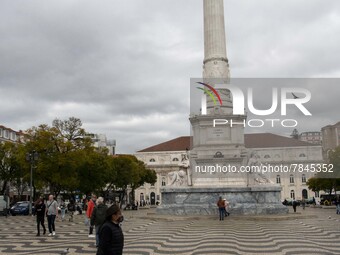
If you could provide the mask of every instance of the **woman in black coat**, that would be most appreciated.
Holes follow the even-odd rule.
[[[46,232],[45,224],[44,226],[45,211],[46,207],[42,198],[39,198],[35,203],[36,220],[37,222],[37,235],[35,236],[40,236],[40,223],[43,228],[43,232],[44,236]]]
[[[124,243],[124,236],[120,224],[124,220],[120,209],[118,205],[113,205],[107,209],[106,214],[106,221],[101,227],[99,231],[99,246],[97,251],[97,255],[122,255]]]

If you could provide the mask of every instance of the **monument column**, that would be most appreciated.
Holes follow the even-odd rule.
[[[230,79],[226,48],[223,0],[204,0],[204,51],[203,82],[196,82],[202,85],[215,87],[223,103],[215,104],[209,95],[206,101],[206,109],[205,113],[189,115],[192,128],[192,146],[190,152],[190,159],[188,163],[186,157],[182,157],[182,162],[179,169],[171,174],[179,178],[179,182],[172,182],[161,189],[162,195],[162,203],[157,209],[157,213],[180,215],[211,215],[216,214],[216,201],[220,195],[229,201],[232,213],[236,215],[241,214],[260,214],[289,212],[281,203],[280,198],[281,187],[272,185],[254,186],[249,186],[247,173],[235,171],[231,172],[220,171],[231,166],[238,169],[246,164],[247,153],[244,143],[244,128],[242,124],[247,115],[234,115],[232,109],[232,102],[230,91],[222,86],[217,87],[218,84],[228,84]],[[213,126],[214,119],[221,119],[240,124],[234,126],[228,125]],[[217,171],[206,172],[209,168]],[[202,96],[209,94],[205,92]]]
[[[227,56],[226,51],[226,41],[225,30],[224,11],[223,0],[204,0],[204,45],[203,78],[220,78],[229,79],[229,68]]]

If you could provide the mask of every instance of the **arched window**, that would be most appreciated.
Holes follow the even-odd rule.
[[[156,159],[152,158],[148,161],[151,162],[155,162],[155,160]]]
[[[276,183],[279,184],[281,183],[281,180],[280,175],[277,175],[276,178]]]
[[[303,189],[302,192],[302,198],[307,199],[308,197],[308,191],[305,189]]]
[[[302,174],[302,183],[306,183],[306,178],[305,174]]]
[[[269,153],[268,155],[267,153],[264,157],[265,159],[269,159],[270,157]]]
[[[295,199],[295,194],[294,190],[291,190],[290,195],[291,199]]]
[[[290,175],[290,183],[293,184],[294,184],[294,175]]]
[[[163,176],[161,180],[161,186],[166,186],[166,177]]]
[[[302,153],[298,156],[301,157],[305,157],[307,156],[303,153]]]
[[[177,158],[173,158],[172,162],[173,161],[179,161],[179,159]]]

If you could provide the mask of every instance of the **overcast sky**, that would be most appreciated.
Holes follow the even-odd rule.
[[[23,130],[42,124],[50,124],[54,118],[65,119],[73,116],[81,119],[87,132],[106,134],[108,139],[117,139],[117,153],[130,153],[179,136],[190,134],[189,115],[189,96],[190,78],[200,78],[202,73],[203,47],[203,0],[111,0],[100,1],[80,0],[37,1],[2,0],[0,12],[0,124],[15,130]],[[340,77],[340,1],[336,0],[225,0],[225,11],[228,58],[232,77],[309,77]],[[340,88],[336,79],[330,83],[325,81],[323,85],[314,85],[309,88],[312,94],[310,106],[314,117],[298,125],[298,131],[319,130],[324,125],[333,124],[340,120]],[[255,130],[259,132],[269,131],[288,135],[292,130]]]

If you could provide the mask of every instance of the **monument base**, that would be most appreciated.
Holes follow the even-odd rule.
[[[268,185],[264,186],[244,187],[232,187],[220,188],[216,187],[212,188],[194,187],[190,187],[162,188],[162,203],[156,210],[158,214],[181,215],[218,215],[218,209],[216,204],[220,196],[229,202],[229,212],[233,215],[253,215],[276,214],[284,214],[288,213],[288,208],[282,205],[280,200],[281,192],[281,187],[272,185]]]

